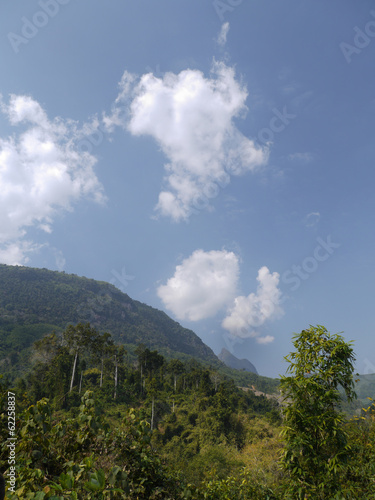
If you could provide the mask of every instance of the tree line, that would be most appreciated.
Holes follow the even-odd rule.
[[[357,418],[347,419],[341,411],[341,389],[349,401],[354,399],[354,353],[352,344],[339,335],[331,335],[323,326],[311,327],[293,337],[295,351],[286,356],[288,371],[279,381],[284,403],[282,409],[275,401],[239,389],[234,382],[221,374],[194,361],[169,360],[140,344],[131,357],[123,347],[115,345],[109,334],[100,334],[87,323],[67,327],[62,337],[52,333],[35,344],[36,365],[29,375],[18,380],[13,388],[17,395],[17,491],[6,498],[55,499],[173,499],[252,500],[311,499],[332,500],[372,498],[375,494],[374,405],[370,404]],[[0,430],[6,434],[6,382],[0,380]],[[7,450],[4,442],[0,449],[0,471],[7,472]]]

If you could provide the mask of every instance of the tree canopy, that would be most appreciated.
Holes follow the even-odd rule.
[[[287,370],[288,375],[281,377],[280,387],[286,403],[284,411],[284,429],[285,447],[282,459],[282,465],[292,476],[291,490],[296,498],[304,498],[307,492],[325,495],[330,488],[333,496],[340,484],[338,476],[350,458],[351,451],[346,430],[343,425],[345,418],[340,409],[342,398],[339,388],[343,387],[346,398],[350,401],[355,398],[353,372],[354,354],[351,342],[346,342],[342,336],[330,334],[324,326],[319,325],[305,330],[293,336],[293,344],[296,350],[284,358],[290,363]],[[318,496],[315,498],[327,498]]]

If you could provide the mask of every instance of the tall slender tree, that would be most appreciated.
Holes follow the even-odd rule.
[[[184,365],[180,360],[176,359],[172,359],[168,364],[167,370],[173,375],[174,387],[174,392],[176,392],[177,384],[177,377],[184,372]]]
[[[90,352],[98,343],[99,334],[95,328],[91,327],[89,323],[84,324],[80,323],[75,326],[69,325],[63,333],[63,342],[74,356],[70,386],[70,393],[74,385],[74,381],[78,357],[81,352]]]

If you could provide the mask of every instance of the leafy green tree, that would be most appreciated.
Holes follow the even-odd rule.
[[[163,356],[159,354],[156,350],[151,352],[149,349],[145,349],[140,359],[140,361],[144,364],[145,370],[146,375],[150,377],[155,376],[158,371],[163,367],[165,361]]]
[[[290,475],[291,480],[287,489],[288,498],[303,498],[334,499],[340,490],[340,476],[344,471],[351,451],[344,425],[345,417],[340,411],[341,396],[338,388],[343,387],[347,399],[351,402],[356,396],[354,391],[353,370],[354,354],[351,346],[352,342],[346,342],[342,336],[330,334],[325,327],[318,325],[293,336],[296,351],[285,357],[289,364],[287,371],[290,375],[281,377],[281,390],[286,402],[283,435],[285,439],[285,445],[281,465]]]
[[[34,360],[44,363],[50,363],[51,361],[56,355],[61,345],[61,341],[54,331],[52,334],[44,336],[43,338],[39,340],[34,342],[33,346],[34,354]]]

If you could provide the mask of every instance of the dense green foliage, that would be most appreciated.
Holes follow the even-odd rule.
[[[34,343],[34,352],[37,362],[30,374],[16,381],[14,389],[17,402],[17,492],[12,498],[172,498],[199,498],[200,491],[211,492],[206,498],[218,498],[216,489],[237,488],[235,478],[227,483],[229,473],[244,475],[244,484],[252,478],[243,469],[246,464],[243,455],[248,445],[263,437],[272,438],[281,420],[277,402],[237,388],[233,381],[213,369],[209,369],[193,360],[182,362],[176,359],[168,361],[156,351],[152,351],[141,344],[137,347],[137,362],[130,362],[122,346],[116,346],[108,334],[100,334],[88,324],[67,327],[61,337],[53,333]],[[0,467],[6,470],[7,448],[4,441],[0,459]],[[4,411],[0,422],[2,434],[6,435],[6,417]],[[1,409],[6,408],[6,389],[4,385],[2,392]]]
[[[13,492],[7,480],[7,499],[62,500],[66,499],[191,500],[280,500],[284,499],[363,500],[375,497],[375,407],[372,403],[357,419],[347,420],[340,412],[341,397],[338,391],[340,384],[349,398],[353,397],[352,365],[353,350],[339,335],[332,336],[322,327],[307,329],[293,339],[296,352],[289,354],[290,375],[281,379],[283,394],[288,398],[282,411],[276,397],[256,396],[249,386],[246,391],[237,387],[237,382],[215,367],[202,364],[195,360],[170,359],[140,343],[132,356],[107,333],[101,333],[88,323],[80,323],[75,326],[69,325],[62,334],[50,333],[33,344],[35,363],[31,371],[15,381],[0,377],[0,432],[3,438],[0,449],[0,470],[8,479],[10,474],[9,421],[8,417],[9,401],[16,400],[16,437],[14,450],[16,483]]]
[[[290,482],[287,492],[291,498],[303,499],[309,497],[320,499],[331,498],[347,498],[358,491],[358,485],[352,485],[343,480],[354,457],[345,423],[345,416],[341,410],[342,396],[338,387],[342,388],[348,401],[355,399],[353,372],[354,353],[350,343],[345,342],[341,335],[332,335],[322,326],[309,328],[294,336],[293,345],[297,349],[285,358],[289,363],[287,372],[291,375],[281,377],[280,389],[287,401],[284,411],[284,428],[282,433],[285,439],[285,443],[281,463],[282,467],[290,474]]]

